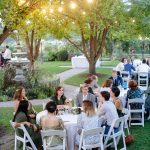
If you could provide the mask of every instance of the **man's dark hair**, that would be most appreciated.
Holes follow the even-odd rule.
[[[117,87],[112,87],[111,91],[114,93],[115,97],[118,97],[120,94],[120,89]]]
[[[142,63],[146,63],[146,59],[143,59]]]
[[[45,108],[46,108],[47,111],[51,113],[54,113],[56,111],[57,107],[55,103],[56,102],[51,101],[47,103]]]
[[[6,48],[9,48],[8,44],[7,46],[6,44]]]
[[[107,91],[101,91],[102,98],[103,96],[105,100],[105,101],[109,101],[110,97],[110,93]]]

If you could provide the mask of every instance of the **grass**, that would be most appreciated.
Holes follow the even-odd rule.
[[[145,124],[144,128],[140,126],[132,126],[130,130],[134,138],[134,143],[131,143],[133,144],[127,146],[127,150],[149,150],[150,148],[150,121],[146,121]],[[13,130],[11,130],[10,131],[11,128],[9,122],[9,120],[12,120],[13,116],[13,108],[0,108],[0,116],[4,116],[2,117],[0,117],[0,125],[2,125],[8,128],[7,129],[10,129],[8,130],[6,131],[9,131],[13,132]],[[35,106],[35,108],[37,111],[38,112],[42,110],[42,106]],[[11,132],[7,133],[9,134]]]
[[[65,79],[65,84],[68,84],[78,86],[83,83],[83,81],[87,78],[88,74],[88,72],[86,72],[73,76],[70,78],[66,80]],[[112,69],[110,68],[97,68],[96,71],[99,79],[98,82],[99,85],[103,85],[102,84],[107,78],[111,76]]]
[[[71,68],[72,67],[63,67],[65,66],[71,66],[71,62],[69,61],[51,61],[49,62],[45,62],[41,64],[38,64],[38,66],[41,72],[44,73],[53,74],[57,74],[65,71]],[[62,67],[60,67],[61,65]]]
[[[109,67],[107,66],[112,67],[116,67],[119,62],[118,60],[113,60],[111,61],[103,62],[102,64],[103,68],[104,66]]]

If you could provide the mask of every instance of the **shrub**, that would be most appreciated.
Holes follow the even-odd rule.
[[[12,99],[15,92],[16,88],[15,86],[11,86],[6,89],[5,90],[5,95],[6,93],[9,98],[8,100],[11,100]]]
[[[26,78],[26,82],[20,83],[22,82],[16,83],[12,82],[10,77],[12,68],[7,69],[9,70],[5,70],[4,76],[0,74],[0,82],[4,83],[3,82],[3,79],[7,79],[10,81],[5,81],[5,83],[10,83],[3,86],[0,90],[0,101],[5,101],[14,99],[13,98],[13,96],[17,87],[20,86],[21,86],[25,87],[26,91],[26,95],[28,99],[41,99],[46,98],[51,96],[54,90],[54,88],[60,84],[60,82],[58,78],[54,76],[46,74],[42,75],[42,74],[39,70],[35,70],[33,71],[27,70],[24,74]],[[6,72],[8,75],[8,77],[5,76]],[[6,95],[8,96],[5,96]]]
[[[9,100],[9,97],[6,95],[0,95],[0,102],[5,102]]]
[[[61,51],[60,51],[56,53],[57,59],[59,61],[64,61],[68,60],[68,54],[67,50],[63,50]]]
[[[53,51],[49,51],[48,54],[48,58],[47,56],[48,61],[55,61],[57,57],[55,52]]]

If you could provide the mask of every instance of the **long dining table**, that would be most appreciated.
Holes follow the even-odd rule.
[[[61,119],[63,120],[65,129],[66,129],[67,135],[67,142],[68,150],[74,150],[75,142],[75,138],[77,131],[77,121],[78,115],[68,114],[63,114],[65,115],[60,115]]]

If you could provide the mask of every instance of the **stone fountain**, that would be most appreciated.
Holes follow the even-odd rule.
[[[27,57],[27,52],[22,51],[22,47],[19,45],[16,46],[17,52],[18,53],[13,53],[13,57],[10,61],[10,62],[14,67],[15,65],[16,70],[16,74],[14,79],[12,79],[16,82],[25,82],[26,80],[25,76],[24,75],[23,67],[26,68],[28,68],[29,61]]]

